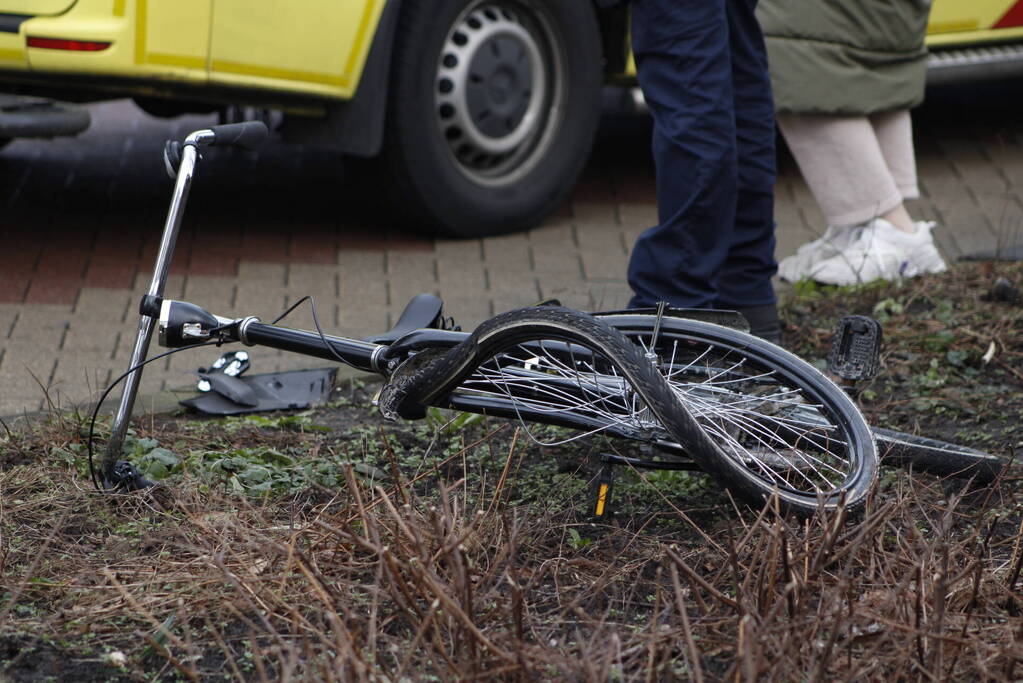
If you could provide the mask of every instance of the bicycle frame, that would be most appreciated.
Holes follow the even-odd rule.
[[[162,298],[201,147],[223,144],[250,148],[268,133],[262,123],[246,122],[192,132],[180,146],[170,141],[164,151],[167,170],[176,180],[157,254],[151,283],[139,306],[140,316],[129,367],[101,467],[102,488],[137,488],[148,485],[130,463],[119,461],[153,331],[158,328],[160,345],[173,349],[234,342],[277,349],[346,364],[391,379],[379,404],[384,415],[412,419],[425,415],[422,404],[574,429],[585,435],[598,433],[640,442],[673,456],[673,461],[603,454],[602,497],[613,465],[658,469],[699,469],[708,462],[718,474],[737,471],[744,477],[758,468],[744,464],[738,468],[715,449],[693,447],[700,462],[684,461],[687,433],[670,429],[685,423],[685,411],[664,423],[674,401],[645,393],[635,384],[644,374],[617,375],[618,369],[638,366],[629,353],[615,352],[601,338],[550,326],[547,314],[515,310],[488,322],[506,326],[506,316],[523,315],[550,335],[542,338],[520,333],[499,340],[512,346],[500,355],[512,363],[497,369],[503,380],[496,390],[469,383],[454,390],[469,366],[462,366],[427,393],[401,393],[428,374],[478,351],[469,345],[435,364],[435,355],[419,355],[411,364],[402,365],[422,352],[449,349],[472,337],[469,333],[444,329],[440,301],[431,295],[416,297],[390,332],[366,340],[324,334],[317,323],[316,333],[264,323],[255,317],[225,318],[191,303]],[[738,313],[667,310],[663,304],[655,312],[630,310],[591,314],[621,334],[638,338],[648,360],[660,369],[657,341],[669,318],[690,318],[696,320],[670,335],[677,343],[702,345],[709,337],[729,354],[732,347],[742,356],[756,346],[732,329]],[[766,445],[781,443],[785,453],[799,444],[814,444],[830,456],[827,433],[816,436],[765,413],[765,422],[751,431],[749,415],[738,425]],[[806,387],[797,359],[786,360],[768,347],[759,351],[770,372],[749,378],[770,384],[776,371],[789,378],[798,392]],[[868,429],[854,409],[843,412],[841,400],[830,404],[843,423]],[[713,386],[707,389],[676,389],[675,399],[697,396],[700,390],[728,398],[733,393]],[[699,367],[711,379],[730,378],[737,365]],[[762,453],[743,456],[778,480]],[[644,403],[636,413],[635,396],[661,406],[662,414]],[[802,472],[783,452],[778,458],[786,469]],[[494,332],[483,325],[477,339],[486,350],[486,335]],[[573,315],[580,330],[590,325],[577,319],[581,313],[562,310]],[[666,362],[669,375],[675,361],[674,349]],[[569,399],[567,403],[551,406],[550,397]],[[730,483],[747,487],[747,479],[731,478]],[[814,428],[814,410],[803,422]],[[695,432],[706,438],[707,431],[696,425]],[[654,425],[642,411],[654,414]],[[793,488],[793,500],[804,494]],[[757,436],[770,433],[770,443]],[[672,397],[666,384],[662,396]],[[824,397],[826,390],[809,388]],[[819,426],[830,430],[826,418]],[[759,496],[764,485],[754,484]],[[613,397],[627,399],[615,405]],[[855,473],[866,472],[858,463]],[[735,379],[747,379],[740,371]]]

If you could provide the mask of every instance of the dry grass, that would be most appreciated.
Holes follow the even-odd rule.
[[[0,473],[3,593],[0,615],[6,649],[15,653],[2,669],[15,679],[36,680],[40,651],[94,666],[90,677],[275,680],[530,679],[628,680],[881,679],[1012,679],[1023,647],[1018,586],[1021,560],[1015,480],[984,491],[953,490],[935,479],[890,472],[862,518],[781,519],[769,505],[756,513],[718,496],[718,512],[697,523],[667,500],[653,516],[627,517],[599,527],[575,523],[553,508],[507,506],[508,479],[471,489],[462,481],[446,481],[425,497],[398,472],[388,490],[367,484],[350,469],[340,490],[314,489],[292,498],[258,503],[217,490],[204,492],[186,477],[171,488],[114,498],[82,489],[86,480],[66,468],[17,467]],[[117,650],[128,656],[122,669],[104,664],[104,653]],[[517,457],[514,440],[500,469],[506,472]],[[588,537],[575,543],[570,527]]]

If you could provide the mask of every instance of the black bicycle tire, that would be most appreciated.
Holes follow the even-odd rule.
[[[872,431],[877,441],[881,464],[901,467],[926,472],[937,476],[973,479],[976,484],[984,485],[992,483],[1000,476],[1007,462],[1000,457],[975,449],[935,439],[884,428],[872,427]]]
[[[522,340],[553,339],[586,345],[610,359],[670,435],[692,459],[722,484],[749,501],[760,504],[776,493],[783,508],[802,514],[811,514],[821,508],[834,508],[841,504],[852,511],[863,504],[876,475],[876,456],[871,438],[858,443],[868,444],[866,457],[856,458],[862,469],[851,476],[853,486],[825,496],[796,495],[778,489],[751,475],[747,469],[726,455],[678,400],[657,367],[644,356],[640,348],[619,331],[588,314],[558,307],[533,307],[507,312],[485,322],[463,342],[447,352],[419,365],[414,372],[408,373],[391,399],[382,401],[383,410],[405,417],[419,417],[423,405],[446,405],[446,399],[488,356]],[[864,432],[867,428],[850,402],[852,413],[846,416],[854,424],[858,418]]]
[[[686,337],[732,349],[784,374],[797,386],[824,401],[835,416],[843,421],[843,428],[854,442],[851,447],[856,462],[850,475],[853,480],[846,488],[845,509],[853,512],[864,504],[877,479],[879,466],[876,444],[869,427],[859,409],[844,391],[822,373],[804,360],[780,347],[743,331],[709,322],[680,317],[665,316],[660,320],[659,334],[666,338]],[[656,319],[656,315],[621,312],[596,316],[625,335],[647,332],[652,335]],[[804,511],[814,507],[808,494],[801,502]],[[742,473],[747,477],[756,475],[743,468]],[[791,500],[778,492],[783,501],[791,504]],[[825,502],[825,507],[833,507],[835,500]]]

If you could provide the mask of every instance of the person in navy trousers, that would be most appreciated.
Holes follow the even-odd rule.
[[[629,307],[651,307],[662,301],[678,307],[738,310],[746,316],[754,334],[776,342],[780,336],[775,295],[771,280],[776,271],[773,204],[776,171],[774,114],[764,41],[755,14],[756,0],[631,0],[632,42],[639,83],[654,120],[653,151],[656,169],[659,224],[645,231],[635,242],[628,269],[628,280],[634,294]]]

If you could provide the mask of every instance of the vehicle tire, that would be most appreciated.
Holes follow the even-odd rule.
[[[404,0],[395,39],[384,144],[378,163],[396,216],[411,228],[462,237],[498,234],[534,226],[565,201],[589,154],[600,113],[602,54],[599,30],[591,3],[571,0]]]
[[[761,364],[779,363],[785,369],[774,377],[785,382],[786,397],[805,386],[806,395],[827,403],[828,411],[817,411],[831,420],[809,425],[818,432],[811,439],[801,432],[799,448],[816,453],[818,442],[840,432],[847,470],[833,473],[826,487],[822,484],[808,492],[787,483],[782,473],[770,478],[749,461],[749,451],[737,456],[734,440],[723,439],[715,422],[707,420],[702,408],[678,390],[678,381],[647,357],[634,328],[632,338],[588,314],[557,307],[533,307],[504,313],[484,323],[457,347],[422,358],[412,356],[410,370],[396,372],[380,397],[381,412],[392,417],[418,418],[427,404],[520,419],[524,424],[533,422],[573,427],[587,434],[600,433],[655,444],[676,455],[685,454],[721,483],[758,506],[776,492],[783,508],[803,514],[844,504],[848,510],[861,506],[876,476],[876,452],[867,425],[844,393],[802,361],[775,357],[766,344],[751,351]],[[734,343],[734,353],[747,351],[745,335],[717,338],[718,326],[699,324],[685,331],[700,344]],[[791,479],[810,480],[801,472],[801,463],[787,471]],[[734,388],[730,394],[747,403],[751,397]],[[727,406],[723,399],[716,407]]]
[[[849,512],[862,506],[876,481],[878,468],[877,450],[869,427],[856,406],[840,388],[807,362],[777,346],[742,331],[702,321],[666,316],[661,319],[654,344],[656,315],[620,314],[597,315],[599,319],[622,332],[658,365],[678,399],[715,442],[720,453],[730,461],[738,489],[767,491],[776,490],[782,503],[797,512],[810,513],[820,505],[831,509],[842,503]],[[680,450],[674,444],[666,443],[661,448]]]
[[[881,428],[873,427],[872,431],[877,441],[882,464],[907,468],[940,476],[972,479],[977,484],[989,484],[998,478],[1007,463],[1002,458],[974,449],[934,439]]]

